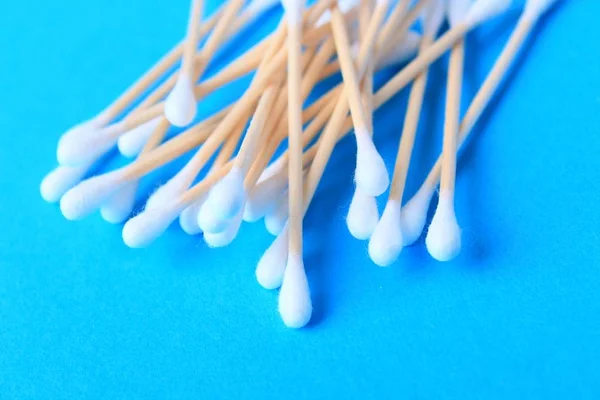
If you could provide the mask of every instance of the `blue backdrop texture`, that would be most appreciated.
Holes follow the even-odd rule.
[[[43,203],[38,190],[39,181],[55,164],[55,145],[62,131],[99,111],[184,35],[189,2],[148,0],[54,1],[4,1],[0,18],[0,222],[0,399],[293,398],[545,399],[596,398],[600,395],[600,207],[600,66],[600,3],[596,0],[567,0],[544,17],[501,91],[476,128],[475,135],[460,157],[456,211],[463,230],[464,250],[457,259],[444,265],[429,259],[422,242],[404,251],[399,261],[387,269],[375,267],[367,257],[366,244],[352,239],[343,222],[351,198],[354,144],[347,138],[335,153],[306,222],[307,247],[305,256],[315,309],[310,327],[296,331],[285,329],[276,311],[277,293],[263,290],[254,279],[254,264],[272,239],[261,224],[244,225],[240,236],[228,249],[207,250],[200,237],[187,237],[175,225],[148,250],[130,250],[121,242],[120,227],[107,224],[96,214],[78,223],[65,221],[57,206]],[[446,58],[433,65],[407,195],[415,191],[440,150]],[[518,16],[518,7],[468,37],[464,97],[467,104],[502,48]],[[407,93],[401,93],[376,114],[376,140],[391,170],[402,124]],[[275,26],[281,11],[276,9],[231,45],[216,67],[242,51]],[[202,105],[204,115],[236,96],[248,82],[247,78],[210,97]],[[183,163],[179,162],[143,181],[146,192]],[[208,1],[209,10],[219,2]]]

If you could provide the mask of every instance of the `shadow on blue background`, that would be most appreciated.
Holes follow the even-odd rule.
[[[421,242],[403,252],[400,260],[389,269],[376,268],[368,259],[366,245],[349,236],[344,220],[351,197],[354,143],[347,137],[335,152],[306,221],[306,262],[315,310],[310,327],[299,331],[284,329],[276,310],[277,293],[262,290],[254,280],[254,264],[272,240],[260,223],[243,226],[240,236],[228,249],[207,250],[200,237],[187,237],[175,225],[148,250],[130,250],[121,242],[121,227],[108,225],[97,214],[77,223],[64,221],[57,206],[45,204],[37,193],[40,180],[55,164],[55,144],[62,131],[100,110],[184,35],[188,2],[128,1],[79,2],[8,2],[0,16],[0,94],[1,145],[0,167],[0,399],[116,398],[498,398],[597,398],[600,392],[597,362],[600,351],[600,235],[599,184],[600,34],[597,23],[600,3],[592,0],[568,1],[544,18],[501,92],[491,104],[462,154],[457,185],[457,215],[463,229],[464,251],[455,261],[442,265],[431,260]],[[414,194],[440,150],[446,59],[432,66],[406,197]],[[487,73],[519,15],[512,12],[473,33],[468,39],[464,109]],[[376,113],[375,138],[391,170],[398,145],[408,90]],[[273,27],[279,13],[272,13],[230,48],[240,52]],[[247,78],[204,101],[210,107],[233,100],[246,83]],[[178,161],[143,182],[146,192],[169,177],[183,161]]]

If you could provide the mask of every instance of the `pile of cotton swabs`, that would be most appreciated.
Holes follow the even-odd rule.
[[[303,1],[282,1],[286,13],[275,31],[210,78],[204,77],[207,67],[227,41],[277,3],[272,0],[230,0],[203,22],[203,0],[192,0],[186,38],[113,103],[95,117],[69,130],[59,140],[57,155],[60,166],[46,176],[41,185],[41,194],[48,202],[60,201],[61,211],[68,220],[79,220],[99,208],[105,220],[117,224],[131,218],[140,178],[191,151],[193,156],[185,166],[148,198],[145,208],[125,223],[122,234],[124,242],[133,249],[149,245],[177,218],[185,233],[202,234],[209,247],[227,246],[236,236],[242,221],[254,222],[264,217],[268,231],[278,236],[257,264],[256,277],[263,288],[279,289],[279,312],[287,327],[302,327],[311,319],[312,305],[302,258],[303,244],[302,222],[337,141],[353,131],[357,146],[354,194],[346,221],[354,237],[369,241],[368,252],[375,265],[387,266],[397,259],[403,247],[412,244],[422,235],[430,202],[439,185],[439,201],[424,241],[431,256],[440,261],[452,259],[461,249],[461,233],[453,210],[457,152],[493,95],[532,28],[554,0],[528,0],[514,31],[461,121],[460,110],[466,34],[507,9],[511,0],[340,1],[318,0],[307,8]],[[449,57],[442,153],[416,195],[402,207],[404,188],[423,101],[429,65],[449,51]],[[374,110],[411,84],[405,120],[392,179],[372,139]],[[236,102],[194,125],[199,101],[229,82],[254,72],[251,84]],[[94,164],[115,147],[132,161],[126,166],[83,180]],[[386,66],[405,62],[415,57],[377,91],[373,92],[373,73]],[[319,82],[339,72],[344,80],[306,107],[306,100]],[[380,218],[375,198],[390,189],[386,206]],[[440,37],[439,29],[447,17],[450,28]],[[177,135],[168,135],[171,126],[187,128]],[[275,158],[279,146],[287,140],[287,150]],[[177,71],[164,80],[163,76],[178,64]],[[195,182],[206,167],[206,176]]]

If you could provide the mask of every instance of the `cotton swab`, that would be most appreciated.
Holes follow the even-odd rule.
[[[135,248],[140,248],[146,246],[158,238],[186,207],[190,205],[196,200],[201,199],[215,183],[227,173],[232,164],[230,161],[229,163],[209,175],[183,195],[175,199],[172,199],[157,208],[144,211],[128,221],[123,228],[122,235],[123,241],[128,247]]]
[[[348,36],[344,25],[342,13],[336,7],[332,12],[332,29],[348,100],[354,125],[357,148],[356,182],[363,192],[372,196],[378,196],[386,190],[389,183],[389,179],[384,162],[374,145],[371,137],[372,135],[367,126],[365,112],[360,99],[359,79],[354,69]],[[368,49],[373,46],[380,25],[387,10],[387,1],[379,1],[376,7],[367,31],[367,35],[360,46]],[[363,50],[363,54],[368,51]]]
[[[87,173],[93,162],[74,167],[63,166],[59,166],[44,177],[40,186],[40,192],[43,199],[48,202],[53,203],[58,202],[63,195],[65,193],[81,181],[81,180]]]
[[[167,119],[175,126],[183,127],[191,123],[196,114],[196,98],[194,94],[194,82],[202,76],[209,62],[220,45],[225,40],[235,16],[242,7],[244,0],[231,0],[225,7],[223,14],[201,51],[203,62],[195,66],[191,60],[196,51],[197,37],[193,35],[195,24],[202,12],[203,4],[202,0],[193,0],[192,7],[192,14],[190,18],[190,35],[186,44],[181,73],[172,91],[165,101],[164,112]]]
[[[132,213],[135,202],[135,198],[138,186],[138,180],[132,180],[117,190],[114,194],[109,197],[105,203],[101,205],[101,215],[107,222],[115,224],[120,223],[127,219]],[[162,119],[151,135],[141,152],[142,155],[149,152],[160,144],[166,135],[170,125],[167,120]]]
[[[508,41],[482,85],[472,101],[460,125],[459,148],[465,141],[471,132],[473,127],[485,109],[528,36],[538,20],[557,0],[528,0],[520,18]],[[404,246],[412,245],[420,236],[424,227],[429,204],[439,182],[442,160],[438,159],[422,186],[408,203],[402,209],[402,224],[404,232]]]
[[[235,217],[243,208],[247,196],[244,186],[244,179],[259,148],[266,120],[272,105],[276,91],[275,87],[269,87],[261,98],[233,166],[227,175],[211,189],[207,198],[201,209],[198,217],[199,225],[205,232],[214,233],[224,230],[224,223]]]
[[[302,155],[303,151],[302,130],[302,96],[301,92],[302,72],[301,64],[302,12],[304,5],[304,0],[282,0],[288,24],[288,35],[287,39],[288,55],[288,124],[289,134],[288,138],[289,152],[288,171],[289,189],[289,252],[287,269],[289,273],[284,276],[282,288],[279,295],[279,312],[285,325],[292,328],[298,328],[304,326],[309,320],[312,314],[312,305],[302,257],[303,246],[302,229],[302,204],[303,168]]]
[[[194,58],[199,40],[198,30],[197,27],[200,22],[204,6],[204,0],[192,0],[186,39],[183,52],[180,72],[176,84],[167,98],[165,102],[165,116],[174,126],[186,126],[194,119],[197,109],[196,99],[194,95]]]
[[[202,231],[197,222],[197,216],[200,209],[206,198],[206,196],[201,196],[182,211],[179,217],[179,222],[181,227],[184,232],[190,235],[194,235],[199,233]],[[209,175],[222,168],[229,160],[237,144],[238,138],[233,135],[228,138],[228,139],[215,160],[208,174]],[[160,204],[156,204],[155,208],[160,207],[160,205],[176,197],[176,194],[162,200]]]
[[[289,217],[289,195],[286,189],[283,193],[277,201],[276,201],[274,209],[266,214],[264,220],[266,229],[270,234],[275,236],[279,235],[284,228],[286,224]]]
[[[348,229],[352,236],[360,240],[368,239],[371,235],[379,219],[379,213],[375,197],[371,196],[363,191],[359,186],[356,186],[350,205],[346,219]],[[367,127],[369,132],[373,132],[373,123],[372,119],[373,107],[373,80],[374,60],[369,60],[365,76],[362,85],[362,101],[365,112]],[[359,23],[360,39],[364,41],[369,34],[370,16],[372,13],[370,2],[364,2],[360,10],[361,14],[359,18]],[[357,52],[361,50],[358,47]]]
[[[107,125],[121,113],[155,81],[169,69],[172,67],[181,55],[183,48],[183,42],[171,50],[118,98],[101,112],[89,120],[79,124],[67,131],[63,136],[67,137],[71,137],[83,135]],[[214,26],[218,20],[221,12],[217,12],[204,24],[200,28],[198,35],[201,37],[205,36]]]
[[[235,19],[222,39],[224,41],[230,39],[245,27],[253,23],[262,14],[278,2],[274,0],[252,0],[243,11],[239,17]],[[167,79],[136,107],[136,109],[145,108],[159,101],[170,93],[178,82],[178,74],[173,74]],[[194,68],[198,71],[197,76],[199,77],[206,65],[208,51],[202,51],[194,55]],[[260,52],[261,45],[266,45],[266,43],[262,42],[256,47],[245,55],[250,59]],[[219,19],[223,18],[226,10],[224,6],[219,14]],[[217,49],[213,52],[211,58],[217,58]],[[199,97],[196,91],[196,97]],[[194,81],[198,79],[190,79]],[[207,41],[206,45],[210,44]]]
[[[426,246],[431,256],[439,261],[447,261],[453,258],[460,252],[461,242],[461,231],[456,218],[454,207],[455,179],[456,175],[456,157],[458,134],[460,119],[460,108],[463,70],[464,66],[464,39],[460,39],[453,47],[450,54],[448,74],[443,144],[441,182],[438,205],[426,237]],[[457,26],[465,17],[469,7],[470,0],[449,0],[448,11],[450,26]]]
[[[357,97],[356,89],[358,80],[363,76],[374,45],[381,52],[385,52],[389,44],[389,39],[394,36],[394,30],[397,26],[398,20],[402,20],[403,26],[399,29],[401,33],[405,33],[412,22],[418,15],[417,11],[423,6],[424,2],[420,1],[413,9],[411,13],[404,18],[404,12],[395,12],[381,29],[381,34],[377,41],[375,36],[379,29],[369,27],[367,32],[371,32],[369,38],[362,41],[359,52],[356,71],[348,65],[350,61],[349,46],[344,37],[344,29],[336,18],[337,23],[333,21],[334,37],[341,38],[343,42],[337,47],[340,64],[345,64],[346,73],[344,79],[349,79],[350,87],[348,99],[340,103],[339,107],[347,107],[350,102],[354,107],[360,109],[360,101]],[[370,135],[360,134],[356,136],[357,142],[357,168],[355,178],[361,189],[371,196],[377,196],[387,189],[389,182],[389,177],[384,163],[374,145]],[[364,131],[355,127],[355,133]],[[364,126],[363,122],[359,122],[359,126]],[[353,115],[360,115],[360,110]]]
[[[427,79],[427,69],[424,69],[415,80],[412,85],[402,133],[399,145],[390,192],[387,203],[381,218],[377,224],[370,239],[368,249],[370,258],[376,265],[387,266],[396,260],[403,247],[403,229],[401,225],[401,206],[404,189],[423,101]],[[423,23],[424,29],[424,34],[420,52],[425,52],[434,40],[443,21],[445,7],[441,7],[430,4],[426,11]]]
[[[268,176],[269,171],[266,168],[265,171],[259,180],[257,184],[248,195],[248,200],[245,206],[243,219],[247,222],[256,222],[271,210],[275,204],[274,200],[286,190],[287,186],[287,173],[279,173],[272,176]],[[268,177],[263,179],[263,175]]]

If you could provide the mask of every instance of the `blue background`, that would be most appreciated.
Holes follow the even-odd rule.
[[[456,213],[463,229],[464,252],[447,265],[432,261],[421,243],[404,251],[399,261],[388,269],[376,268],[367,257],[366,244],[352,239],[343,223],[352,192],[353,144],[348,138],[338,147],[306,221],[306,261],[315,311],[310,327],[296,331],[285,329],[276,311],[277,293],[261,289],[254,279],[254,264],[272,239],[261,224],[244,225],[240,236],[228,249],[207,250],[200,237],[187,237],[175,225],[148,250],[130,250],[121,242],[120,227],[107,224],[96,214],[78,223],[65,221],[56,205],[44,204],[37,190],[41,178],[55,166],[55,144],[62,131],[99,111],[184,35],[188,1],[124,0],[4,2],[0,16],[0,136],[0,399],[129,398],[427,398],[493,399],[498,398],[598,398],[600,394],[600,206],[600,66],[600,2],[593,0],[565,1],[542,20],[503,89],[484,116],[460,159]],[[440,150],[445,59],[433,66],[407,196],[413,194]],[[519,14],[515,10],[469,36],[464,100],[467,104],[505,42]],[[392,169],[406,101],[404,92],[376,114],[376,141]],[[228,50],[230,57],[273,27],[280,12],[276,10]],[[206,109],[238,94],[247,79],[205,101]],[[144,182],[147,190],[173,172],[174,166]]]

